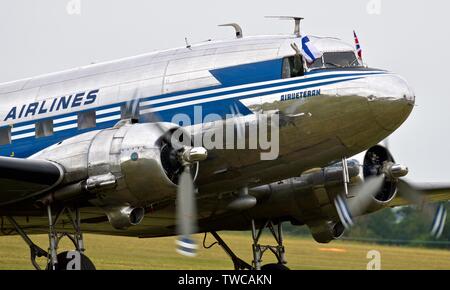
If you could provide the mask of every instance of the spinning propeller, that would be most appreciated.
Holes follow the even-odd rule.
[[[179,137],[182,137],[183,140],[190,140],[190,138],[186,138],[186,132],[179,128],[172,132],[168,132],[161,123],[156,122],[157,127],[160,129],[162,136],[162,143],[167,145],[169,149],[167,153],[171,158],[171,162],[176,163],[175,167],[181,167],[181,172],[177,179],[176,214],[176,230],[178,237],[176,241],[176,251],[183,255],[192,257],[196,255],[197,245],[191,236],[198,230],[197,221],[197,211],[195,191],[194,181],[194,177],[191,171],[192,167],[199,162],[207,159],[208,153],[206,149],[202,147],[196,147],[188,146],[186,142],[182,142]]]
[[[334,203],[336,207],[340,220],[344,226],[348,230],[354,226],[354,222],[353,217],[361,214],[367,210],[372,203],[375,196],[378,193],[382,186],[385,178],[383,174],[378,176],[370,178],[360,186],[351,194],[355,196],[354,198],[348,199],[343,195],[339,195],[335,198]]]
[[[396,191],[399,195],[410,203],[417,206],[421,209],[425,216],[433,219],[430,234],[437,239],[441,237],[444,228],[447,215],[447,210],[444,204],[433,205],[427,197],[425,192],[415,188],[405,180],[400,179],[408,174],[408,168],[404,166],[396,164],[388,152],[389,161],[379,162],[379,156],[374,156],[378,158],[370,160],[375,161],[371,166],[372,174],[366,178],[364,183],[356,188],[350,193],[351,199],[342,194],[336,197],[334,202],[340,220],[348,231],[354,224],[353,218],[364,214],[373,203],[374,199],[382,190],[383,186],[387,183],[391,186],[396,187]]]
[[[197,210],[195,193],[194,178],[191,170],[194,165],[199,162],[207,159],[208,153],[206,149],[202,147],[194,147],[187,145],[187,141],[190,140],[190,136],[181,128],[172,131],[167,128],[153,112],[145,116],[144,121],[153,123],[160,132],[161,138],[161,151],[165,150],[172,167],[177,168],[175,171],[179,178],[171,179],[177,183],[176,210],[176,229],[178,237],[176,241],[176,251],[181,254],[188,256],[196,256],[197,245],[191,236],[197,231]],[[140,90],[136,89],[133,93],[132,101],[128,102],[126,111],[131,112],[131,115],[136,115],[135,112],[137,111],[140,97]],[[162,147],[167,146],[167,148]]]
[[[447,214],[447,210],[444,203],[432,204],[425,194],[425,193],[420,190],[415,188],[405,181],[400,180],[399,185],[399,192],[402,192],[402,197],[414,204],[420,209],[427,218],[432,219],[432,224],[430,233],[435,239],[439,239],[442,235],[445,226]]]
[[[189,147],[181,150],[179,155],[182,162],[183,171],[179,179],[177,194],[176,206],[177,230],[178,238],[176,242],[177,246],[177,252],[183,255],[190,256],[195,256],[196,254],[197,246],[195,242],[190,236],[197,231],[197,214],[194,181],[191,171],[191,167],[194,163],[205,160],[207,157],[207,151],[202,147]]]

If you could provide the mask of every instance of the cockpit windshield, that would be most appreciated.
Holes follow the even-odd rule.
[[[307,66],[311,69],[328,68],[356,67],[360,67],[363,66],[353,51],[346,51],[344,52],[324,52],[322,57],[316,60],[312,63]]]

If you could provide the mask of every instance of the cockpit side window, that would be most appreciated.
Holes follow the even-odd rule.
[[[303,60],[301,56],[297,55],[295,56],[287,57],[283,59],[282,72],[282,78],[292,78],[297,77],[305,75],[304,74]]]
[[[310,69],[324,68],[322,67],[324,67],[323,58],[323,57],[316,59],[314,62],[308,65]]]

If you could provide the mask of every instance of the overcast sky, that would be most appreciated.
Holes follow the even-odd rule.
[[[83,65],[168,48],[182,46],[186,36],[192,43],[212,39],[229,38],[233,36],[232,29],[216,27],[222,23],[237,22],[242,26],[245,35],[290,33],[294,28],[290,22],[262,18],[267,15],[296,15],[305,17],[302,31],[313,35],[338,37],[352,43],[352,29],[357,30],[363,50],[365,62],[371,66],[391,70],[404,76],[415,90],[417,97],[417,107],[408,122],[394,134],[390,141],[396,161],[409,165],[411,172],[409,177],[416,181],[450,181],[450,113],[450,101],[449,90],[443,87],[449,82],[447,70],[450,66],[448,53],[450,49],[449,18],[448,13],[450,6],[447,1],[430,0],[426,1],[388,0],[316,0],[312,1],[292,0],[222,0],[164,0],[71,0],[81,3],[81,10],[76,5],[67,11],[68,0],[1,0],[0,5],[0,82],[8,81]]]

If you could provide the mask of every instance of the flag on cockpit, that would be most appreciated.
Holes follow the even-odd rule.
[[[317,59],[322,57],[323,53],[320,51],[313,45],[308,36],[305,36],[301,38],[302,46],[301,53],[308,63],[312,63]]]
[[[359,40],[355,31],[353,31],[354,33],[355,43],[358,56],[359,59],[362,60],[362,50],[360,45]]]

